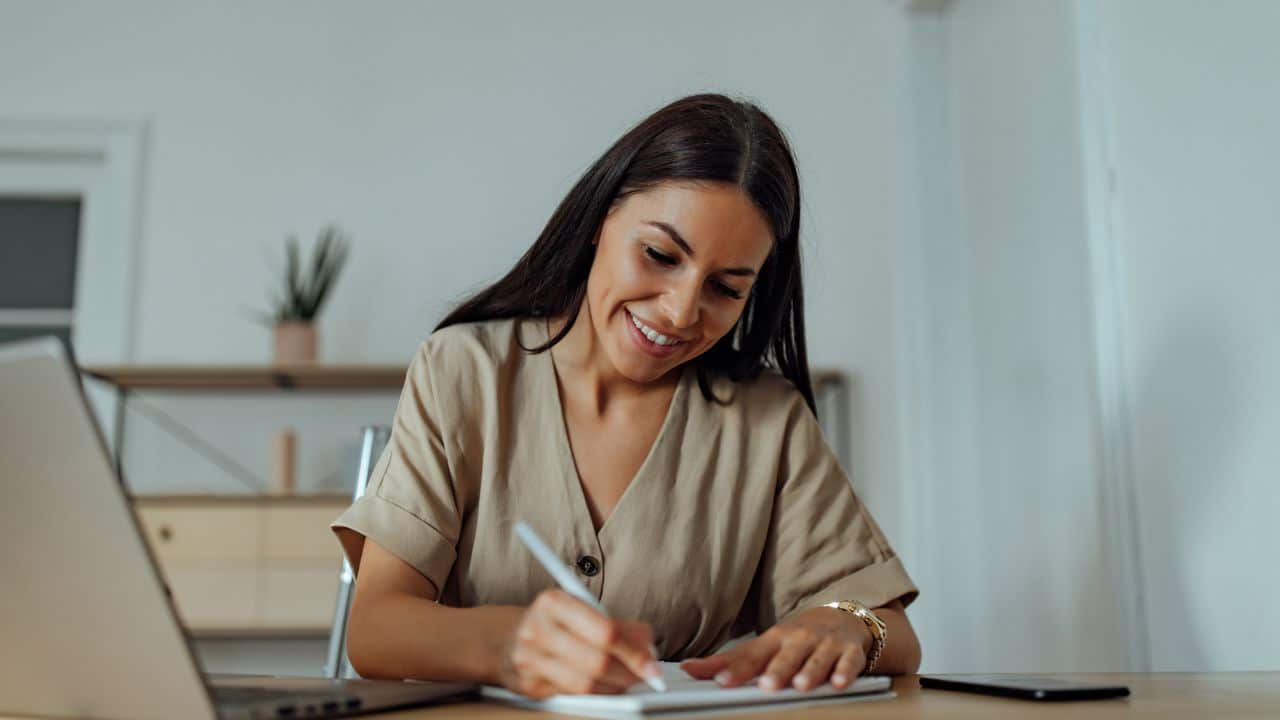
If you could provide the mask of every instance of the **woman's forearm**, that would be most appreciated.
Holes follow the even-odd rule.
[[[512,606],[485,606],[470,608],[452,608],[423,597],[403,592],[385,592],[371,598],[357,596],[352,608],[348,634],[348,655],[354,668],[363,678],[410,679],[500,684],[499,675],[507,649],[526,609]],[[901,604],[895,603],[874,610],[887,626],[887,641],[873,673],[885,675],[911,674],[917,672],[922,657],[919,642]],[[857,623],[867,634],[869,648],[870,631],[856,618],[845,617],[843,621]]]
[[[348,655],[354,668],[363,678],[412,679],[496,684],[504,653],[525,609],[520,607],[490,606],[459,608],[448,607],[422,597],[400,592],[386,592],[371,598],[358,598],[352,609],[348,632]]]

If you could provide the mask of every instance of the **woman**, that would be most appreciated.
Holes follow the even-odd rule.
[[[756,106],[717,95],[696,95],[664,107],[623,136],[576,182],[535,243],[504,278],[456,308],[421,347],[409,370],[388,446],[371,475],[369,490],[333,526],[359,578],[350,616],[348,650],[354,668],[365,677],[461,680],[498,684],[528,695],[621,692],[656,670],[651,643],[662,659],[681,659],[688,674],[732,686],[756,680],[763,688],[845,686],[870,665],[880,674],[915,672],[921,650],[904,610],[917,591],[876,524],[858,500],[819,432],[806,360],[799,247],[800,193],[792,154],[778,126]],[[602,602],[609,617],[559,590],[511,531],[520,519],[529,521]],[[721,651],[726,640],[754,631],[760,635]]]

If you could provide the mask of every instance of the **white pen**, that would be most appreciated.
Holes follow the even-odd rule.
[[[521,521],[515,525],[515,531],[520,539],[544,568],[548,571],[564,591],[586,603],[602,614],[608,615],[605,610],[596,599],[569,569],[542,540],[528,523]],[[662,677],[644,677],[645,682],[657,692],[667,692],[667,687]],[[650,649],[656,662],[657,656],[656,649],[651,644]]]

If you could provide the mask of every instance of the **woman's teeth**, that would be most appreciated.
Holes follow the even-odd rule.
[[[680,341],[670,338],[662,334],[657,332],[640,321],[633,315],[629,313],[628,314],[632,322],[650,341],[663,346],[672,346],[680,343]]]

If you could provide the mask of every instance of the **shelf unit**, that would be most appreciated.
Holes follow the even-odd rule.
[[[130,396],[140,391],[230,392],[296,391],[305,392],[366,392],[375,391],[398,392],[402,386],[408,367],[401,365],[341,365],[99,365],[83,366],[79,369],[85,376],[113,385],[117,398],[115,410],[112,454],[118,475],[124,478],[124,443],[126,432],[126,411]],[[190,446],[224,468],[231,464],[195,445]]]
[[[407,366],[387,364],[329,365],[98,365],[81,367],[81,371],[86,375],[114,386],[118,399],[114,421],[113,456],[122,478],[126,407],[130,395],[138,391],[157,390],[188,392],[230,391],[235,392],[276,391],[337,392],[400,391],[407,373]],[[814,368],[811,372],[811,380],[818,405],[820,422],[843,467],[850,468],[851,401],[849,384],[844,373],[836,369]]]
[[[274,495],[266,494],[133,494],[134,508],[179,606],[195,636],[209,638],[270,638],[319,636],[328,630],[341,556],[326,526],[350,503],[350,496],[341,493]],[[400,392],[408,369],[401,365],[219,366],[138,365],[124,366],[82,366],[84,375],[114,385],[118,398],[115,421],[114,456],[118,470],[123,467],[126,404],[133,393],[151,391],[233,393],[284,392]],[[811,376],[819,406],[819,418],[840,459],[848,467],[850,397],[845,375],[837,370],[814,369]]]

